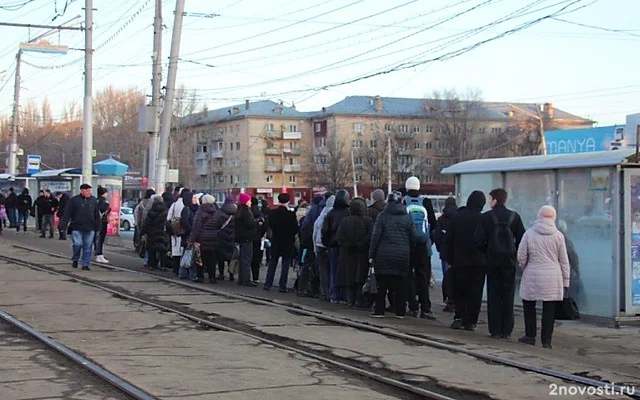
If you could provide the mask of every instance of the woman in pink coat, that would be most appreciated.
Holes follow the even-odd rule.
[[[551,206],[542,206],[538,213],[538,217],[533,226],[526,231],[519,246],[517,255],[519,264],[523,270],[520,287],[520,295],[523,301],[525,324],[525,336],[518,340],[522,343],[535,345],[537,329],[536,324],[536,301],[543,301],[541,339],[543,347],[551,349],[551,340],[554,326],[555,310],[555,302],[562,301],[564,296],[568,289],[570,280],[570,267],[564,238],[561,232],[556,228],[556,210]]]

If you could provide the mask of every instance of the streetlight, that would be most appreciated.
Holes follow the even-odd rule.
[[[57,143],[51,143],[51,144],[60,148],[61,149],[62,157],[62,166],[64,170],[66,167],[66,154],[63,146]]]

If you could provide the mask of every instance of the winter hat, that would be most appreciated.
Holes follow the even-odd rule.
[[[411,177],[410,177],[406,180],[405,187],[407,191],[412,190],[420,190],[420,181],[418,177],[413,176]]]
[[[278,197],[278,202],[281,204],[286,204],[290,202],[291,196],[287,193],[281,193]]]
[[[151,197],[152,196],[156,194],[156,192],[152,189],[147,189],[145,193],[145,199],[150,199]]]
[[[101,186],[99,186],[97,190],[98,197],[102,196],[106,193],[108,192],[107,189]]]
[[[448,197],[445,201],[445,207],[457,207],[456,201],[454,197]]]
[[[372,199],[374,202],[377,201],[384,201],[385,197],[385,194],[383,190],[381,189],[377,189],[373,191],[372,195]]]
[[[244,205],[251,201],[251,196],[245,193],[240,193],[238,197],[238,203],[242,205]]]
[[[479,212],[483,209],[486,203],[486,198],[485,194],[481,191],[476,190],[472,192],[467,200],[466,206],[470,209]]]
[[[554,207],[550,205],[546,205],[541,207],[538,213],[538,218],[541,219],[549,219],[555,221],[557,213]]]
[[[201,201],[201,204],[215,204],[216,200],[215,199],[212,195],[206,194],[204,195],[203,195],[200,201]]]
[[[402,196],[400,192],[394,191],[388,195],[387,202],[391,204],[391,203],[395,203],[399,204],[401,202],[402,198]]]
[[[235,200],[233,196],[227,196],[224,201],[224,204],[235,204]]]

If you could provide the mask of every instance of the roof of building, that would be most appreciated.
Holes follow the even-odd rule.
[[[620,149],[622,150],[566,154],[502,158],[471,160],[462,162],[443,169],[441,174],[461,174],[484,173],[518,171],[549,170],[552,169],[562,169],[584,167],[602,167],[619,165],[626,163],[628,158],[636,152],[632,149]]]
[[[309,118],[312,113],[298,111],[295,107],[289,107],[279,103],[269,100],[261,100],[263,101],[250,102],[248,110],[245,103],[231,106],[192,114],[182,118],[182,125],[186,126],[205,125],[213,123],[234,120],[248,117],[277,118]]]
[[[376,96],[348,96],[343,100],[326,108],[326,113],[330,114],[383,116],[388,117],[427,117],[433,112],[428,109],[445,110],[451,108],[452,102],[445,100],[411,98],[379,97],[382,103],[382,111],[378,112],[375,105]],[[529,117],[538,113],[537,107],[539,106],[534,103],[481,102],[476,105],[470,102],[460,102],[471,105],[470,110],[472,118],[491,120],[504,120],[515,117]],[[587,119],[577,116],[554,107],[554,120],[572,120],[587,123],[592,123]],[[508,116],[511,111],[514,117]]]

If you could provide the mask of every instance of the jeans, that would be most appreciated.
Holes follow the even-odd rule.
[[[322,299],[326,300],[330,300],[330,268],[329,251],[325,248],[319,246],[316,255],[317,259],[319,276],[320,284],[320,295]]]
[[[285,257],[283,256],[279,283],[279,287],[281,291],[287,291],[288,275],[290,266],[292,261],[291,257]],[[269,289],[272,287],[279,258],[281,258],[273,256],[269,263],[266,279],[264,285],[264,289]]]
[[[73,248],[73,252],[72,261],[76,262],[80,261],[80,257],[82,252],[82,267],[87,267],[89,266],[92,254],[92,248],[94,240],[95,232],[91,231],[75,231],[75,229],[72,233]]]
[[[9,221],[10,227],[15,228],[16,224],[16,209],[14,208],[6,208],[7,216]]]
[[[329,255],[330,267],[329,274],[330,296],[330,301],[339,301],[341,296],[340,295],[340,290],[337,286],[337,275],[339,264],[339,253],[340,249],[336,247],[328,249]]]
[[[406,292],[405,290],[406,285],[404,277],[392,275],[384,275],[376,274],[376,279],[378,287],[378,291],[376,297],[374,309],[374,313],[380,315],[384,315],[386,307],[386,301],[387,291],[393,293],[393,305],[397,316],[404,316],[406,313],[406,300],[405,296]]]
[[[24,211],[26,212],[18,212],[16,226],[18,233],[20,230],[20,226],[22,223],[23,227],[25,233],[27,230],[27,221],[29,217],[29,211]]]
[[[149,266],[149,259],[150,259],[149,255],[149,251],[147,250],[146,250],[143,258],[143,262],[145,266]]]
[[[556,302],[552,301],[544,301],[543,304],[541,338],[542,344],[551,344],[552,335],[554,330],[555,310]],[[531,301],[523,300],[523,307],[525,322],[525,336],[532,338],[537,337],[537,321],[535,305],[536,307],[536,301]]]
[[[515,283],[515,267],[503,267],[491,266],[487,272],[487,304],[489,331],[491,335],[495,335],[510,336],[513,330],[514,324],[514,305]]]
[[[239,243],[239,253],[238,284],[240,285],[249,284],[251,281],[251,276],[252,272],[251,270],[251,266],[253,255],[253,241],[247,241],[245,242]]]
[[[49,236],[53,238],[54,226],[54,215],[43,215],[42,218],[41,232],[42,236],[46,236],[47,228],[47,224],[49,227]]]

